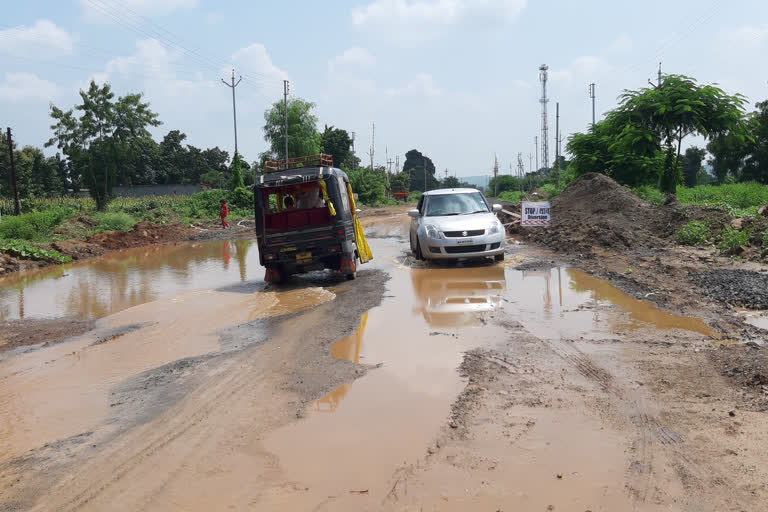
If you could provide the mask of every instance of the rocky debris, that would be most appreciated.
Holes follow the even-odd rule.
[[[757,213],[759,216],[763,216],[768,217],[768,205],[763,205],[758,208]]]
[[[746,224],[746,219],[742,218],[736,218],[731,220],[730,225],[731,229],[738,231],[742,231],[744,228]]]
[[[744,307],[750,309],[768,309],[768,275],[758,272],[740,269],[732,270],[724,269],[690,274],[690,279],[703,290],[705,294],[716,300],[732,305]]]
[[[193,229],[176,224],[155,224],[147,222],[140,222],[130,232],[116,231],[98,233],[88,238],[85,242],[110,250],[114,250],[134,247],[138,247],[162,243],[177,242],[189,239],[193,233]]]
[[[75,239],[53,242],[52,247],[62,254],[70,256],[75,260],[102,255],[107,251],[103,248],[104,247]]]

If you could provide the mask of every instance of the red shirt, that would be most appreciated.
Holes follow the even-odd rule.
[[[221,204],[220,209],[220,216],[222,217],[226,217],[228,214],[228,208],[226,204]]]

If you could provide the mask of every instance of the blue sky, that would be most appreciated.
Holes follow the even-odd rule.
[[[549,64],[550,160],[554,154],[554,101],[560,101],[562,135],[586,129],[592,115],[587,84],[596,82],[598,115],[614,106],[621,89],[642,87],[654,76],[660,60],[666,72],[688,74],[704,82],[717,82],[730,93],[741,92],[752,102],[768,100],[768,1],[683,0],[646,2],[525,0],[365,0],[324,2],[287,0],[281,2],[186,0],[44,0],[13,3],[0,20],[0,126],[12,126],[19,144],[42,145],[50,135],[49,103],[70,109],[89,80],[109,81],[119,94],[142,91],[164,124],[154,132],[158,139],[171,128],[187,133],[189,143],[202,147],[217,145],[231,152],[233,145],[230,90],[219,82],[233,66],[245,77],[238,89],[238,135],[240,151],[251,161],[266,147],[262,132],[264,109],[282,97],[282,79],[290,79],[291,93],[317,103],[319,122],[356,132],[356,152],[366,161],[371,142],[371,123],[376,122],[375,160],[378,165],[415,147],[432,157],[439,170],[466,176],[489,173],[496,152],[505,172],[521,152],[527,167],[540,127],[538,66]]]

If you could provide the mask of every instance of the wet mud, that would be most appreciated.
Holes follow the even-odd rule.
[[[325,271],[294,278],[284,287],[263,284],[255,250],[213,242],[128,261],[118,284],[108,276],[120,272],[107,254],[102,276],[95,266],[77,271],[92,294],[69,311],[42,304],[30,317],[68,317],[76,310],[95,322],[95,330],[65,343],[0,356],[0,393],[10,399],[0,405],[0,496],[7,498],[0,510],[315,510],[602,510],[677,511],[759,510],[766,497],[764,406],[760,400],[765,369],[762,346],[739,344],[708,309],[697,315],[680,315],[575,268],[564,266],[524,245],[510,245],[506,265],[483,261],[436,265],[414,262],[407,252],[407,216],[387,209],[366,218],[375,260],[348,283]],[[24,294],[42,296],[51,276],[25,282]],[[6,287],[6,317],[20,316],[11,304],[19,288]]]

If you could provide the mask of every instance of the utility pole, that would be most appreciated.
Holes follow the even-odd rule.
[[[494,181],[494,197],[497,197],[498,193],[498,178],[497,180],[499,170],[499,166],[497,156],[495,153],[494,158],[494,165],[493,169]]]
[[[375,171],[374,170],[374,162],[375,140],[375,123],[376,122],[372,123],[372,140],[370,149],[369,153],[370,157],[370,164],[371,172]]]
[[[532,172],[533,170],[533,161],[534,155],[533,155],[529,153],[528,157],[529,159],[529,172]]]
[[[592,103],[592,126],[594,126],[596,121],[595,114],[595,83],[591,83],[589,86],[589,93]]]
[[[396,155],[395,164],[395,173],[398,174],[399,174],[400,170],[399,163],[399,155]]]
[[[10,126],[7,129],[7,136],[8,142],[10,163],[10,167],[11,189],[13,197],[14,203],[14,213],[16,216],[20,215],[20,205],[18,195],[16,179],[16,173],[15,168],[13,151],[12,132]]]
[[[534,172],[538,172],[539,168],[538,151],[538,138],[539,137],[535,136],[535,147],[536,163],[536,167],[534,171]]]
[[[287,165],[287,159],[289,158],[288,151],[288,138],[289,134],[288,129],[288,110],[287,99],[289,92],[289,80],[284,80],[284,123],[285,145],[285,151],[286,167]]]
[[[423,162],[424,182],[424,192],[428,191],[427,190],[427,176],[426,161],[426,157],[423,157]]]
[[[522,197],[523,187],[523,182],[522,178],[523,178],[525,172],[524,170],[524,166],[522,158],[522,153],[519,152],[517,156],[518,165],[517,168],[517,173],[519,188]],[[530,154],[529,157],[530,160]]]
[[[231,88],[232,92],[233,114],[234,127],[235,149],[235,155],[239,154],[238,153],[237,130],[236,115],[235,89],[239,84],[242,80],[242,76],[239,77],[237,83],[235,83],[235,73],[233,68],[232,70],[231,83],[227,83],[224,79],[221,79],[222,83],[227,86]]]
[[[658,78],[657,82],[659,87],[661,87],[662,81],[662,70],[661,68],[662,64],[663,63],[659,62],[658,73]]]
[[[559,143],[559,102],[556,102],[556,121],[555,144],[555,158],[556,156],[555,164],[555,168],[559,170],[559,150],[560,152]]]
[[[540,100],[541,106],[541,122],[542,142],[541,146],[542,154],[542,166],[547,172],[549,171],[548,138],[547,104],[549,101],[546,88],[548,77],[548,67],[546,64],[542,64],[539,68],[540,72],[539,77],[542,87],[542,96]]]

